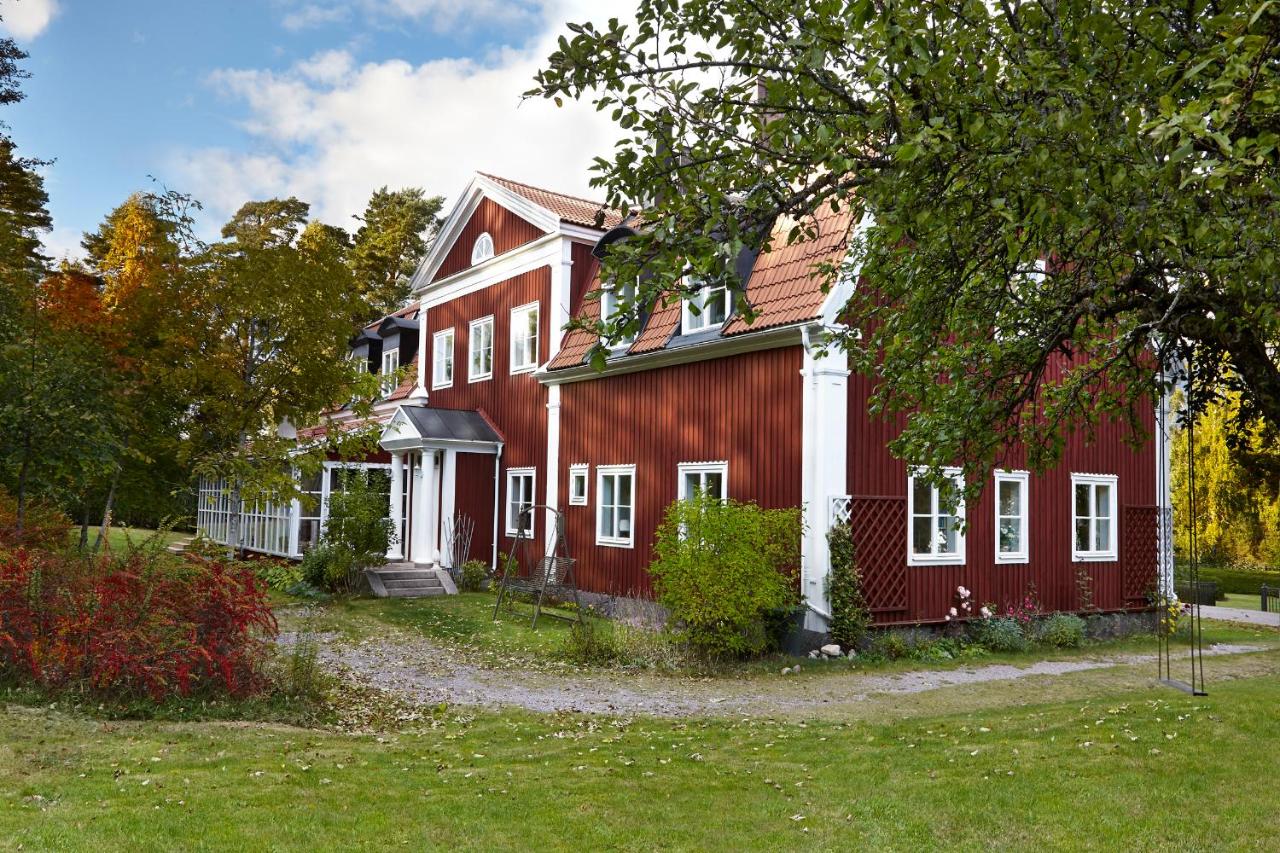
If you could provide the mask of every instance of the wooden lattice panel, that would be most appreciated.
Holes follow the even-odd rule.
[[[869,609],[874,613],[888,613],[909,610],[906,553],[906,499],[897,497],[854,497],[850,502],[850,525],[855,546],[857,563],[862,576],[863,593]]]
[[[1125,506],[1122,533],[1124,540],[1122,571],[1123,594],[1127,605],[1144,602],[1148,592],[1155,587],[1159,560],[1158,528],[1159,508],[1155,506]]]

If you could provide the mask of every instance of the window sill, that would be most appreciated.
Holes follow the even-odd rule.
[[[965,559],[964,554],[933,557],[912,555],[908,555],[907,566],[946,566],[965,565]]]
[[[634,549],[634,541],[617,539],[607,539],[597,538],[596,543],[597,546],[628,549]]]
[[[1073,552],[1072,557],[1072,562],[1118,562],[1118,555],[1114,552]]]
[[[509,375],[515,375],[531,373],[535,372],[537,368],[537,364],[531,364],[531,365],[516,367],[512,367],[509,371]]]
[[[1029,555],[1025,553],[1019,554],[996,554],[995,561],[996,564],[1025,564],[1029,563]]]
[[[585,499],[571,499],[567,502],[569,506],[587,506],[589,502]]]
[[[494,374],[490,373],[489,374],[478,376],[468,376],[468,385],[491,380]]]
[[[453,382],[452,381],[442,384],[432,384],[430,390],[434,391],[439,390],[443,390],[448,389],[453,387]]]

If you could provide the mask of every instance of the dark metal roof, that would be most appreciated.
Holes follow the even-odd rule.
[[[502,443],[503,439],[484,416],[475,411],[438,408],[426,406],[404,406],[403,410],[423,439],[429,439]]]
[[[419,321],[394,316],[390,316],[381,321],[376,330],[378,335],[385,337],[395,332],[404,331],[418,332],[419,328]]]

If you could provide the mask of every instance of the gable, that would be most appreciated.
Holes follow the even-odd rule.
[[[476,241],[483,233],[488,233],[493,240],[495,257],[544,236],[546,232],[537,225],[521,217],[487,197],[483,197],[449,249],[432,279],[434,281],[453,275],[471,267],[471,254]]]

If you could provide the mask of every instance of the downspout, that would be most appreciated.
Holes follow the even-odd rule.
[[[504,445],[499,442],[495,456],[494,477],[493,519],[492,542],[491,572],[496,574],[497,567],[499,519],[500,502],[499,497],[501,457]]]

